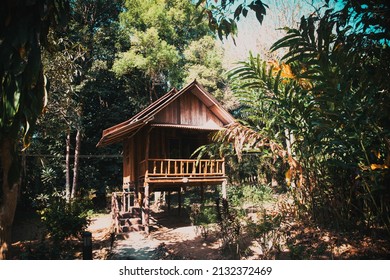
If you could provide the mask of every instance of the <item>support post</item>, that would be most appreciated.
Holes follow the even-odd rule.
[[[180,186],[178,193],[178,214],[180,217],[181,213],[181,209],[182,205],[181,196],[182,189]]]
[[[172,210],[171,209],[171,191],[168,191],[167,201],[168,211]]]
[[[138,185],[137,187],[137,205],[135,206],[140,207],[142,206],[142,195],[141,190],[140,192]]]
[[[144,191],[143,212],[142,210],[143,216],[143,224],[146,234],[149,234],[149,217],[150,211],[149,192],[149,184],[147,183],[145,183],[144,187]]]
[[[202,183],[201,185],[200,192],[201,200],[201,204],[205,203],[204,202],[204,187]]]
[[[222,196],[223,200],[227,200],[227,188],[226,190],[227,184],[227,180],[225,179],[222,183]]]

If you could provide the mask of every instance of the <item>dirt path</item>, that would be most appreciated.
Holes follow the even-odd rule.
[[[211,236],[206,241],[201,237],[196,227],[191,225],[186,215],[179,216],[176,212],[170,213],[162,212],[152,212],[151,225],[151,231],[148,236],[143,232],[132,232],[128,234],[118,235],[115,241],[109,259],[130,259],[139,260],[162,259],[221,259],[219,240]]]
[[[110,259],[117,260],[148,260],[155,259],[156,250],[161,242],[147,236],[143,233],[139,232],[132,232],[125,235],[118,235],[119,240],[115,241],[113,249],[111,252],[111,256]]]

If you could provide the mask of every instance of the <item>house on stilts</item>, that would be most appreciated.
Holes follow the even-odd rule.
[[[176,192],[180,195],[181,189],[186,186],[222,185],[222,194],[226,199],[226,188],[227,178],[225,172],[225,163],[223,158],[217,159],[191,159],[191,155],[199,147],[208,143],[210,132],[217,131],[234,122],[234,118],[220,105],[216,99],[195,80],[180,90],[173,89],[128,120],[104,130],[101,138],[97,146],[99,147],[116,143],[123,143],[123,190],[112,194],[112,208],[116,231],[131,230],[135,225],[139,228],[149,232],[150,195],[154,192],[163,191],[169,193]],[[125,226],[121,225],[121,219]]]

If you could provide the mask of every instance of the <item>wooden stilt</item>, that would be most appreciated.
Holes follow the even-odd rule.
[[[227,184],[227,180],[225,179],[222,183],[222,196],[223,200],[226,200],[227,198],[227,188],[226,190]]]
[[[149,234],[149,218],[150,210],[149,191],[149,184],[146,183],[144,186],[144,190],[143,213],[143,218],[142,220],[145,232],[147,233],[145,234]]]
[[[168,207],[168,211],[172,210],[171,209],[171,191],[168,191],[167,203]]]
[[[181,196],[182,188],[180,188],[178,192],[178,214],[180,217],[181,213],[181,209],[182,205]]]
[[[132,207],[131,199],[132,193],[130,192],[130,188],[129,191],[127,195],[127,211],[125,212],[129,212],[130,210],[131,205]]]
[[[142,198],[143,200],[142,194],[138,189],[137,193],[138,193],[137,203],[137,207],[141,207],[142,203]]]
[[[203,204],[204,202],[204,188],[203,183],[200,188],[201,203]]]

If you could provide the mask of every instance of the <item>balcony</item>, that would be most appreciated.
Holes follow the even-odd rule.
[[[139,178],[147,182],[166,183],[197,183],[201,182],[208,183],[220,183],[225,177],[225,163],[223,159],[213,160],[215,159],[204,159],[200,160],[192,159],[149,159],[140,162],[139,171]]]

